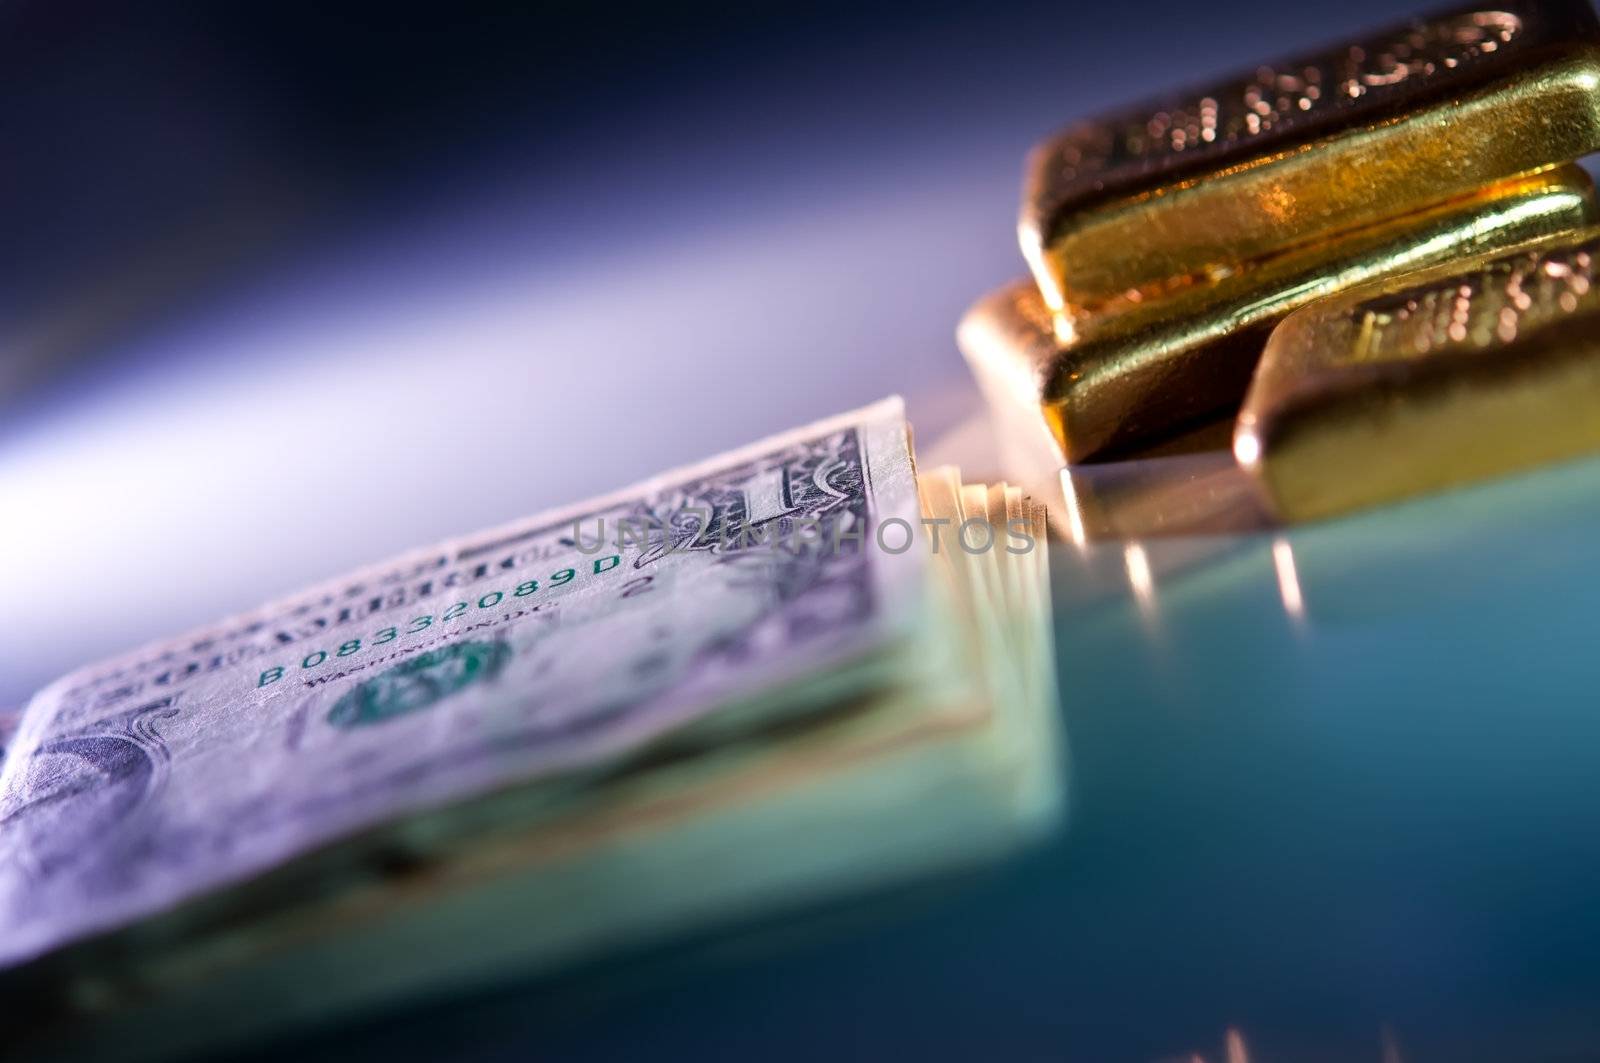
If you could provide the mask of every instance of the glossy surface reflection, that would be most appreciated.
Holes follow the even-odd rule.
[[[666,1042],[701,1053],[801,1059],[846,1047],[945,1058],[986,1055],[1089,1059],[1475,1060],[1581,1058],[1600,1043],[1597,889],[1600,885],[1600,716],[1594,710],[1593,616],[1600,605],[1590,531],[1600,520],[1600,463],[1586,462],[1288,532],[1206,540],[1177,538],[1056,548],[1055,569],[1062,720],[1071,737],[1071,820],[1053,842],[1014,863],[962,883],[706,944],[700,949],[433,1009],[317,1042],[315,1059],[418,1042],[458,1047],[487,1027],[565,1058],[622,1058]]]

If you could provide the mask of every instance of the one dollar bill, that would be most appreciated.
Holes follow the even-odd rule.
[[[280,1022],[451,981],[540,966],[764,898],[812,893],[842,878],[892,878],[971,837],[994,849],[995,825],[1034,821],[1054,806],[1040,599],[1044,550],[930,553],[902,405],[893,399],[567,509],[412,553],[198,631],[65,676],[24,709],[0,766],[0,966],[53,1030],[135,1029],[152,1055],[210,1040],[193,1015]],[[1042,534],[1042,520],[1017,495],[965,493],[946,476],[944,523],[980,518],[1020,542]],[[340,987],[267,1012],[248,1004],[281,963],[314,965]],[[809,850],[792,832],[779,857],[728,848],[819,825],[833,832]],[[884,838],[883,807],[896,809],[895,844]],[[707,853],[721,854],[717,882],[704,881]]]

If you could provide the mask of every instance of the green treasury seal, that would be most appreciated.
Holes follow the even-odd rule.
[[[510,647],[500,642],[466,641],[416,656],[351,689],[337,701],[328,714],[328,722],[343,729],[375,724],[428,708],[447,696],[476,682],[491,679],[498,673],[511,653]]]

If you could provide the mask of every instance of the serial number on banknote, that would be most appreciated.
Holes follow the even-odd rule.
[[[544,583],[532,578],[520,582],[513,587],[489,591],[477,597],[475,601],[459,601],[437,614],[429,613],[419,614],[403,624],[383,627],[365,637],[350,638],[335,646],[312,650],[299,661],[298,669],[292,661],[262,669],[256,684],[257,688],[270,686],[297,672],[315,674],[326,664],[344,659],[357,658],[365,652],[431,630],[437,624],[444,625],[468,615],[500,609],[520,599],[527,599],[544,590],[565,586],[585,576],[592,578],[620,570],[621,555],[611,555],[591,561],[584,569],[568,567],[551,574]],[[637,579],[622,588],[625,597],[637,588]],[[651,577],[640,577],[646,582]]]

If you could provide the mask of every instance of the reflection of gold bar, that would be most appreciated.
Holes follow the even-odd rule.
[[[1419,20],[1355,44],[1260,68],[1247,76],[1149,101],[1072,128],[1037,148],[1030,160],[1020,230],[1023,247],[1051,309],[1093,310],[1105,301],[1139,288],[1147,297],[1186,281],[1212,278],[1282,250],[1422,208],[1510,176],[1574,159],[1600,148],[1600,30],[1588,0],[1514,0]]]
[[[1241,463],[1259,477],[1274,509],[1289,520],[1320,517],[1600,449],[1600,227],[1517,252],[1376,285],[1335,301],[1311,306],[1285,320],[1271,336],[1235,429],[1235,452]]]
[[[960,344],[991,398],[1004,411],[1041,411],[1065,461],[1073,462],[1158,439],[1201,416],[1231,407],[1243,397],[1264,338],[1262,328],[1307,303],[1399,272],[1429,267],[1590,224],[1599,219],[1590,178],[1574,165],[1493,186],[1476,195],[1266,261],[1246,272],[1180,290],[1161,300],[1131,305],[1077,320],[1073,337],[1060,339],[1036,288],[1022,283],[985,298],[961,323]]]
[[[1076,518],[1065,529],[1073,540],[1144,539],[1178,535],[1231,534],[1257,530],[1270,524],[1252,478],[1243,472],[1226,449],[1205,452],[1068,466],[1059,471],[1068,513]]]

